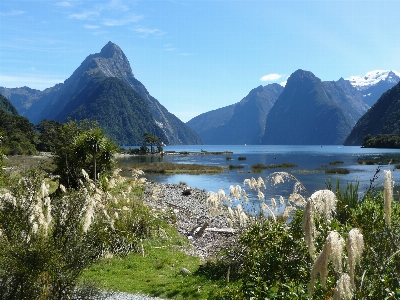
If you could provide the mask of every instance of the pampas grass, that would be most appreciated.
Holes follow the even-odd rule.
[[[390,227],[391,219],[391,204],[393,197],[393,191],[394,183],[391,172],[390,170],[385,170],[384,185],[384,191],[383,195],[384,201],[384,205],[385,219],[388,226],[389,227]]]

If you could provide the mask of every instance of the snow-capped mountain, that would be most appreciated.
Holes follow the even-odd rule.
[[[360,90],[364,90],[373,85],[375,85],[381,81],[386,81],[395,84],[399,82],[400,80],[400,72],[388,70],[376,70],[368,72],[363,77],[359,76],[352,76],[346,79],[350,81],[351,84],[355,87]]]
[[[345,79],[349,80],[352,85],[363,94],[364,100],[369,106],[372,106],[382,94],[398,83],[400,80],[400,72],[395,71],[391,70],[376,70],[368,72],[363,76],[352,76]]]

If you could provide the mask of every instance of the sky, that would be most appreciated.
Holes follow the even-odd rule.
[[[202,113],[239,102],[254,88],[273,83],[283,84],[290,75],[298,69],[310,71],[324,81],[363,75],[372,70],[400,70],[400,20],[398,16],[400,1],[320,1],[218,0],[211,1],[199,0],[148,0],[138,1],[116,0],[69,0],[65,1],[49,0],[0,0],[0,86],[9,88],[26,86],[36,89],[43,90],[67,79],[88,55],[100,52],[101,48],[110,41],[118,45],[129,59],[134,76],[145,85],[150,94],[172,113],[185,122]]]

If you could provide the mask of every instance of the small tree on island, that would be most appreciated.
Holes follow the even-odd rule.
[[[158,137],[147,132],[146,131],[143,135],[144,139],[144,143],[146,147],[149,146],[150,148],[150,153],[159,153],[163,151],[162,144],[162,142],[159,137]],[[154,147],[157,147],[157,151],[155,151]]]

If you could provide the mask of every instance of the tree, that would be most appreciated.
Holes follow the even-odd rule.
[[[36,126],[36,130],[40,133],[39,138],[39,140],[37,146],[36,146],[38,151],[44,151],[49,152],[54,150],[55,145],[58,134],[59,131],[62,125],[62,124],[57,121],[51,120],[46,120],[46,119],[42,121]]]
[[[82,168],[90,174],[90,178],[97,180],[100,174],[107,176],[112,172],[115,165],[114,156],[117,150],[117,145],[107,138],[96,122],[91,122],[87,120],[79,121],[69,121],[61,126],[58,138],[55,144],[54,151],[55,156],[56,172],[60,177],[60,182],[65,185],[71,187],[76,187],[80,178],[82,178]]]
[[[143,135],[145,143],[150,146],[150,153],[154,153],[154,147],[157,146],[157,152],[162,152],[163,148],[162,147],[162,142],[158,137],[147,132],[146,131]]]

